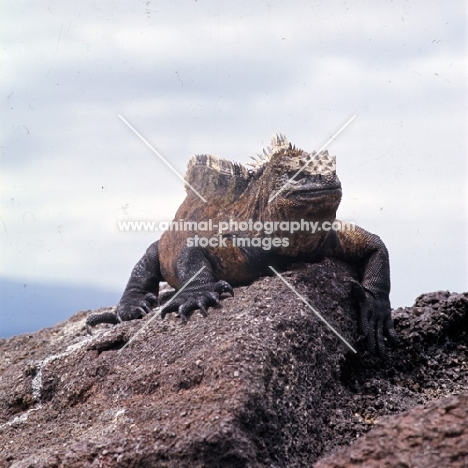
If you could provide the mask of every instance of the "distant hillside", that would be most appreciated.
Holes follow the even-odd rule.
[[[66,319],[78,311],[85,310],[93,310],[102,306],[112,306],[118,302],[122,291],[110,291],[67,285],[44,283],[34,283],[27,281],[22,282],[8,279],[0,278],[0,339],[24,333],[36,331],[44,327],[48,327]]]

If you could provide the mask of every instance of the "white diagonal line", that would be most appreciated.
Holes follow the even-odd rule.
[[[274,195],[272,195],[268,201],[269,203],[273,201],[288,185],[292,181],[303,171],[312,160],[311,157],[308,162],[291,177]],[[349,119],[347,123],[340,128],[326,143],[317,151],[317,154],[320,154],[335,138],[356,118],[355,114],[351,119]]]
[[[205,267],[206,266],[203,266],[186,282],[168,302],[164,304],[164,308],[165,307],[171,303],[189,284],[200,274]],[[147,321],[143,327],[119,350],[119,353],[124,349],[149,325],[157,316],[156,313],[151,319]],[[161,307],[156,308],[159,310]]]
[[[158,152],[139,132],[119,113],[118,116],[137,136],[157,155],[176,175],[196,194],[202,201],[206,203],[207,201],[192,185],[188,183],[182,175],[180,175],[178,171]]]
[[[297,292],[297,290],[290,285],[272,266],[268,266],[286,285],[290,289],[316,314],[318,318],[324,322],[354,353],[358,353],[345,338],[326,320],[324,318],[304,297]]]

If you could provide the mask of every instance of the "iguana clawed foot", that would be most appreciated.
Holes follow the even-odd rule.
[[[226,292],[233,296],[234,296],[234,292],[232,286],[224,280],[220,280],[212,286],[198,285],[191,288],[190,285],[179,294],[164,307],[161,312],[161,317],[164,318],[169,312],[177,312],[177,315],[185,322],[194,310],[199,309],[203,316],[207,317],[207,308],[219,305],[220,301],[220,297],[222,293]]]
[[[148,293],[135,304],[123,302],[119,303],[115,312],[106,312],[98,314],[94,314],[89,316],[86,321],[86,325],[87,333],[91,335],[92,333],[92,327],[100,323],[117,324],[122,321],[126,321],[140,318],[151,312],[154,307],[158,304],[158,299],[153,293]]]
[[[397,333],[394,328],[391,312],[390,303],[387,297],[377,297],[369,291],[365,290],[359,283],[353,281],[353,288],[358,298],[360,306],[360,313],[359,322],[360,330],[366,343],[367,351],[371,354],[377,354],[383,357],[388,356],[388,351],[387,342],[393,346],[397,346],[400,341]]]
[[[220,301],[220,296],[224,293],[228,293],[233,297],[234,293],[232,286],[224,280],[221,280],[210,287],[200,287],[200,286],[184,289],[173,301],[170,297],[174,295],[173,291],[167,293],[161,302],[167,302],[160,313],[163,319],[168,313],[176,311],[178,316],[185,322],[194,310],[199,309],[204,317],[207,317],[207,308],[219,305]],[[141,318],[152,311],[158,304],[158,299],[153,293],[147,293],[143,298],[136,302],[123,300],[117,307],[116,312],[106,312],[89,316],[86,321],[86,327],[88,334],[92,335],[92,327],[100,323],[117,324],[122,321],[127,321]]]
[[[131,302],[122,301],[117,307],[116,312],[118,316],[122,321],[126,321],[141,318],[152,311],[152,309],[156,307],[158,303],[158,299],[155,295],[151,293],[147,293],[144,297],[135,303]]]

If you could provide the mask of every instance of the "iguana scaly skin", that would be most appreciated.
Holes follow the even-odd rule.
[[[341,184],[336,174],[335,159],[326,152],[310,154],[291,145],[283,135],[275,135],[270,146],[256,161],[253,170],[248,170],[245,166],[208,155],[194,156],[189,163],[186,176],[186,181],[206,199],[206,203],[187,186],[187,196],[177,212],[174,221],[180,226],[181,220],[200,223],[212,221],[212,226],[202,231],[199,223],[199,231],[181,230],[166,230],[158,241],[152,244],[134,268],[115,313],[94,314],[87,319],[88,328],[102,322],[111,323],[140,318],[151,311],[158,303],[159,282],[166,281],[178,291],[203,267],[197,277],[173,300],[163,307],[161,316],[174,311],[185,321],[193,310],[199,309],[205,315],[208,308],[219,303],[221,294],[225,292],[233,294],[233,286],[246,285],[260,277],[271,274],[270,266],[280,270],[294,262],[316,262],[326,257],[334,257],[357,265],[361,276],[357,288],[360,299],[360,328],[365,337],[368,351],[386,354],[385,337],[394,345],[397,341],[390,312],[390,280],[388,252],[380,238],[356,226],[353,230],[319,229],[333,224],[342,195]],[[310,222],[319,227],[313,232],[303,229],[293,233],[282,231],[280,222]],[[272,226],[268,232],[252,230],[247,232],[234,224],[227,229],[221,222],[249,222]],[[195,236],[213,240],[211,245],[197,245]],[[239,238],[248,238],[250,245],[239,245]],[[277,243],[267,247],[275,237]]]

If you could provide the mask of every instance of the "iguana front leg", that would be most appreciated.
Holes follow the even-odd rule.
[[[86,321],[86,326],[89,334],[92,327],[100,323],[107,323],[116,324],[120,322],[140,318],[147,314],[156,306],[158,302],[159,282],[163,280],[160,270],[158,241],[150,245],[143,256],[137,263],[133,269],[123,294],[116,309],[115,313],[107,312],[99,314],[94,314],[88,317]]]
[[[175,272],[179,285],[179,289],[184,288],[181,292],[176,294],[160,312],[163,319],[167,313],[177,311],[177,315],[181,317],[182,320],[186,321],[191,312],[198,308],[205,317],[207,308],[218,305],[220,301],[220,296],[224,291],[234,296],[233,289],[229,283],[223,280],[215,281],[212,266],[203,249],[191,247],[184,247],[178,256],[176,261]]]
[[[360,272],[360,283],[355,290],[358,294],[360,305],[360,328],[365,338],[368,350],[373,354],[376,350],[381,355],[385,355],[387,351],[384,336],[393,345],[398,344],[398,337],[394,329],[391,313],[389,294],[390,290],[390,273],[388,252],[384,244],[378,236],[370,233],[355,225],[355,230],[340,230],[330,235],[335,238],[332,244],[333,256],[348,262],[357,264]]]

